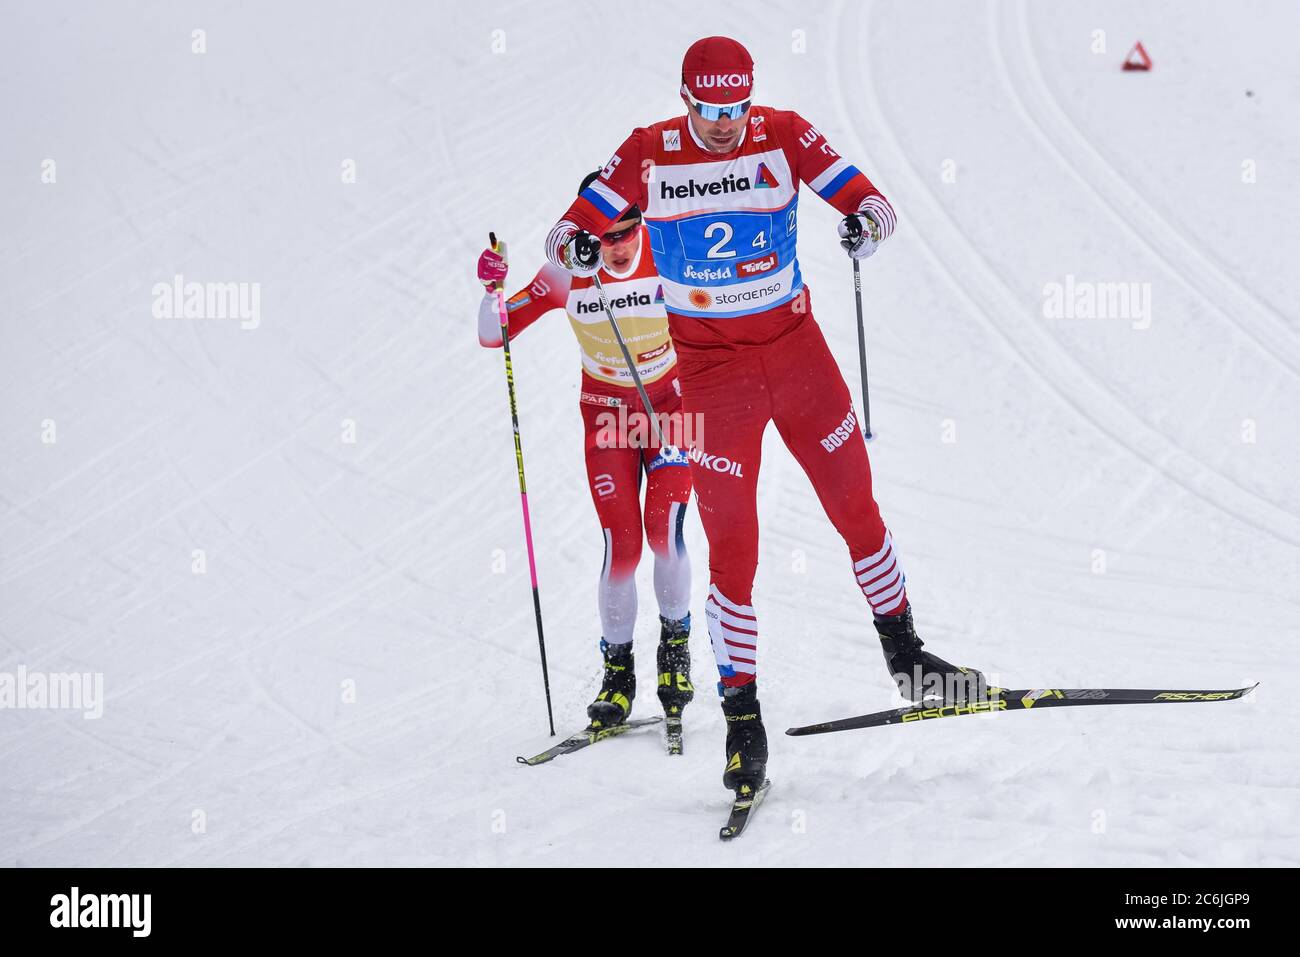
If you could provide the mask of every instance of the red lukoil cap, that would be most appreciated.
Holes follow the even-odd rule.
[[[714,36],[698,40],[687,50],[682,63],[682,81],[689,95],[698,102],[710,105],[729,105],[750,99],[753,79],[753,61],[745,47],[737,41],[728,37]]]

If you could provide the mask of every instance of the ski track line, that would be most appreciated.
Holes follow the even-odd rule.
[[[281,450],[277,456],[299,493],[299,497],[318,518],[326,526],[357,553],[361,552],[365,546],[328,515],[320,500],[321,495],[340,481],[345,470],[341,469],[334,469],[330,479],[318,489],[311,489],[309,481]],[[367,480],[366,485],[367,491],[373,491],[374,486]],[[401,492],[401,496],[416,502],[408,493]],[[367,479],[371,473],[363,473],[356,477]],[[391,491],[398,491],[389,486],[385,486]]]
[[[190,339],[203,363],[208,368],[210,375],[203,377],[207,386],[217,385],[229,392],[234,392],[228,379],[221,367],[214,359],[199,329],[200,323],[193,321],[185,321],[185,325]],[[217,383],[210,382],[213,377],[217,379]]]
[[[225,857],[237,855],[248,847],[261,844],[264,838],[305,822],[344,805],[399,787],[426,779],[435,773],[426,767],[397,776],[369,789],[355,790],[339,799],[287,818],[283,817],[257,831],[258,836],[223,853]],[[338,738],[346,743],[387,731],[394,727],[410,728],[410,718],[426,709],[422,699],[437,697],[437,689],[426,689],[401,697],[380,710],[341,729]],[[326,754],[332,747],[328,743],[306,751],[294,750],[286,756],[265,760],[237,775],[222,781],[228,786],[301,762],[306,762]],[[416,763],[438,759],[439,766],[438,774],[445,774],[452,769],[484,760],[484,752],[462,752],[459,757],[433,749],[428,755],[421,756]],[[198,851],[191,851],[174,858],[172,864],[193,858]],[[445,823],[462,813],[458,809],[442,817],[437,823]],[[351,756],[363,761],[365,757],[349,749]]]
[[[142,244],[120,245],[113,254],[99,259],[99,264],[73,278],[65,280],[41,298],[25,307],[27,313],[34,314],[76,289],[92,278],[100,275],[142,251]],[[137,212],[168,202],[173,198],[201,189],[187,204],[172,210],[173,220],[184,212],[197,212],[210,202],[206,191],[214,187],[210,180],[215,174],[208,170],[205,177],[196,180],[164,197],[154,197],[124,214],[113,216],[101,226],[95,228],[95,232],[107,230],[124,222],[129,226],[129,217]],[[257,156],[249,154],[248,158],[237,162],[223,172],[227,177],[240,170],[246,165],[261,162]],[[156,226],[151,238],[157,240],[166,239],[166,227]],[[36,323],[38,327],[44,321],[37,318]],[[22,254],[19,259],[26,257],[31,251]],[[84,240],[88,234],[77,234]]]
[[[414,763],[438,763],[436,772],[425,767],[397,775],[372,788],[361,788],[338,799],[286,818],[282,818],[258,830],[259,837],[228,850],[223,856],[237,855],[248,847],[261,844],[263,837],[275,834],[318,817],[341,806],[390,790],[427,779],[434,775],[446,776],[449,771],[468,765],[492,760],[485,757],[490,749],[455,754],[433,748],[428,754],[420,756]],[[436,695],[436,691],[426,690],[405,697],[399,705],[392,705],[346,728],[342,735],[352,740],[386,731],[395,726],[410,728],[409,718],[421,712],[423,708],[411,707],[421,699]],[[330,747],[325,746],[306,751],[295,751],[286,757],[264,762],[222,782],[229,785],[299,762],[311,760],[326,753]],[[449,801],[447,795],[438,793],[438,801],[450,804],[453,810],[439,818],[435,823],[445,823],[462,814],[467,800]],[[511,745],[491,739],[492,744],[508,751]],[[196,852],[189,852],[174,859],[179,862],[193,857]],[[388,719],[381,722],[373,719],[380,717]]]
[[[4,631],[0,630],[0,642],[6,646],[16,655],[20,655],[26,652],[12,641]]]
[[[119,544],[126,545],[136,541],[165,522],[194,504],[202,502],[205,496],[229,483],[280,452],[284,446],[297,439],[319,415],[313,396],[305,416],[297,425],[292,426],[277,440],[222,477],[208,484],[189,498],[182,501],[147,525],[138,529]],[[146,488],[142,486],[69,529],[58,539],[30,551],[22,557],[29,559],[62,543],[87,524],[112,511],[123,502],[137,495]],[[17,573],[10,573],[0,579],[0,584],[4,584],[20,574],[34,570],[36,566],[30,566]],[[132,433],[114,448],[118,447],[137,437],[150,426],[146,426]],[[230,408],[226,402],[218,401],[223,408]],[[151,425],[169,418],[165,416],[156,420]],[[93,461],[77,470],[82,471]],[[38,495],[32,502],[38,501],[42,496]]]
[[[337,597],[333,603],[303,620],[298,620],[299,612],[293,609],[281,616],[280,623],[283,627],[279,631],[269,630],[267,625],[261,625],[225,641],[190,659],[185,663],[130,686],[124,691],[109,696],[107,700],[134,693],[174,674],[191,664],[232,648],[236,650],[249,647],[250,640],[256,637],[273,640],[284,637],[312,624],[342,607],[372,586],[406,571],[424,555],[424,549],[416,543],[416,558],[391,566],[377,561],[378,569],[372,569],[367,578],[355,584],[352,589]],[[393,531],[379,541],[368,547],[359,555],[348,556],[338,561],[350,561],[370,554],[384,546],[408,529],[405,525]],[[430,516],[435,517],[441,505],[431,507],[410,525],[418,532],[419,523]],[[335,562],[323,569],[316,569],[307,578],[307,582],[338,564]],[[301,588],[304,584],[300,582],[294,587]],[[63,644],[71,645],[75,638]],[[256,613],[256,609],[250,606],[250,610]]]
[[[9,847],[6,859],[8,866],[22,866],[24,856],[43,847],[73,835],[100,819],[121,809],[186,773],[217,748],[226,736],[226,730],[222,728],[215,731],[208,739],[190,758],[179,763],[106,806],[99,807],[57,826],[53,832],[38,836],[21,847]]]
[[[62,724],[63,729],[74,736],[83,738],[92,742],[95,747],[112,752],[123,758],[139,770],[156,772],[160,769],[159,765],[113,742],[103,735],[95,733],[85,726],[86,722],[76,716],[69,716],[70,720]]]
[[[1273,508],[1282,510],[1288,519],[1292,518],[1290,512],[1284,507],[1248,489],[1243,488],[1232,479],[1219,473],[1205,463],[1191,455],[1187,450],[1165,438],[1161,433],[1155,431],[1128,409],[1125,400],[1113,393],[1108,386],[1087,368],[1080,365],[1060,349],[1059,343],[1049,335],[1046,341],[1070,363],[1074,364],[1083,374],[1084,378],[1118,404],[1124,415],[1162,441],[1176,453],[1180,453],[1196,463],[1201,465],[1204,471],[1212,474],[1244,494],[1252,497]],[[1121,441],[1120,445],[1139,457],[1168,478],[1175,481],[1218,510],[1225,511],[1226,507],[1223,503],[1207,497],[1188,484],[1186,480],[1179,481],[1169,470],[1138,450],[1135,444],[1131,446]],[[997,292],[1014,303],[1015,299],[1002,281],[998,272],[976,250],[971,250],[969,258],[978,265],[985,274],[992,279]],[[1114,436],[1090,416],[1064,392],[1056,393],[1073,407],[1080,417],[1094,425],[1108,435]],[[909,159],[910,171],[927,196],[947,219],[947,214],[937,202],[921,176]],[[940,262],[941,267],[948,273],[964,298],[971,299],[960,286],[951,271]],[[884,114],[875,95],[874,87],[868,87],[877,111],[883,120]],[[882,125],[883,132],[897,143],[897,138],[893,135],[891,125]],[[1028,368],[1038,376],[1042,375],[1032,363],[1026,363]],[[933,249],[922,235],[922,242],[933,256]],[[1227,513],[1241,520],[1247,520],[1241,515],[1230,511]],[[1276,531],[1271,528],[1263,528],[1268,534],[1276,535]],[[1005,339],[1009,339],[994,325],[994,329]],[[1053,391],[1058,391],[1048,380],[1044,380]],[[987,319],[988,313],[976,304]],[[898,153],[903,156],[908,155],[899,148]],[[953,235],[961,235],[953,226]],[[1018,314],[1017,310],[1011,310],[1012,314]],[[1256,524],[1251,519],[1250,524]]]
[[[235,657],[247,682],[272,709],[290,720],[290,722],[321,742],[328,748],[337,748],[354,759],[361,760],[362,756],[349,745],[329,735],[319,727],[303,717],[285,703],[278,694],[274,692],[263,675],[252,669],[249,664],[249,658],[255,654],[258,649],[251,647]],[[272,655],[276,646],[271,645]]]
[[[265,848],[270,841],[292,828],[300,826],[346,806],[378,797],[391,791],[420,783],[436,776],[438,771],[424,768],[391,777],[378,784],[349,787],[345,794],[323,801],[315,801],[305,810],[287,815],[282,815],[268,823],[262,818],[262,825],[249,832],[242,829],[240,833],[248,838],[234,846],[221,847],[207,866],[225,866],[222,862],[229,861],[231,866],[247,866],[247,859],[240,856],[250,848]],[[198,847],[171,858],[163,867],[184,866],[193,859],[214,848]],[[433,824],[446,824],[461,814],[460,805],[454,805],[456,809],[439,817]],[[421,821],[422,826],[428,826],[428,822]],[[389,831],[384,837],[393,836]]]
[[[1265,342],[1265,333],[1248,327],[1215,301],[1187,269],[1178,265],[1177,259],[1158,246],[1151,236],[1163,228],[1167,231],[1173,229],[1126,184],[1107,186],[1109,193],[1127,193],[1115,200],[1096,180],[1110,178],[1118,180],[1118,174],[1108,166],[1095,178],[1087,176],[1049,134],[1045,123],[1030,107],[1021,91],[1045,82],[1039,71],[1025,85],[1017,85],[997,33],[1008,29],[999,23],[999,12],[1006,4],[993,3],[989,6],[991,35],[989,43],[999,67],[999,75],[1012,103],[1038,141],[1051,152],[1070,175],[1093,195],[1125,233],[1139,244],[1207,308],[1220,316],[1243,337],[1293,378],[1300,378],[1300,366],[1288,355],[1293,351],[1290,336]],[[1217,269],[1180,237],[1184,254],[1199,261],[1206,273]],[[1063,113],[1056,101],[1050,101],[1059,118],[1072,127],[1071,132],[1076,140],[1082,142],[1082,136]],[[1027,38],[1023,38],[1028,60],[1033,62],[1034,56]],[[1021,29],[1027,28],[1022,19]]]
[[[1264,355],[1295,376],[1300,375],[1300,361],[1296,356],[1297,339],[1293,321],[1251,292],[1190,241],[1184,232],[1166,219],[1154,205],[1129,184],[1123,174],[1092,143],[1054,95],[1042,70],[1029,28],[1026,0],[1017,0],[1015,24],[1003,29],[1004,34],[1017,28],[1019,44],[1031,75],[1030,82],[1019,87],[1010,79],[1009,61],[998,43],[995,48],[1005,82],[1026,118],[1034,124],[1043,140],[1080,182],[1089,188],[1121,224],[1207,304],[1256,345]],[[1071,153],[1053,142],[1044,123],[1030,111],[1021,90],[1041,91],[1040,100],[1070,141],[1070,149],[1091,158],[1098,175],[1085,176],[1077,160],[1070,160]],[[1248,327],[1228,309],[1218,305],[1196,279],[1206,274],[1213,278],[1221,289],[1249,307],[1241,312],[1253,312],[1268,318],[1270,329]],[[992,21],[1005,16],[1006,3],[993,2],[989,8]],[[1125,216],[1125,209],[1139,222],[1135,224]],[[1197,267],[1191,270],[1184,264],[1189,260]]]
[[[224,726],[188,760],[166,771],[111,805],[79,818],[50,835],[41,835],[15,851],[10,859],[16,861],[26,854],[70,835],[166,784],[210,755],[226,736]],[[293,613],[285,614],[290,623],[276,631],[261,626],[214,646],[198,657],[208,657],[232,648],[246,649],[250,647],[248,639],[256,635],[263,636],[267,642],[275,642],[310,626],[334,613],[375,586],[393,577],[395,569],[372,573],[324,607],[301,619]],[[178,669],[169,669],[136,685],[132,692],[155,684]],[[331,739],[321,747],[322,752],[339,747],[339,743]],[[289,760],[297,759],[304,753],[298,750]],[[29,735],[25,743],[32,743]]]
[[[205,495],[201,495],[195,485],[180,469],[168,449],[163,452],[171,469],[180,485],[195,498],[198,509],[209,516],[217,526],[225,533],[230,544],[235,552],[246,564],[240,567],[245,571],[253,570],[286,592],[291,591],[293,586],[259,555],[248,547],[243,537],[234,530],[223,513],[213,507]],[[188,536],[194,538],[188,527],[183,526]]]
[[[241,634],[235,638],[216,644],[209,645],[203,650],[163,670],[142,676],[121,689],[116,689],[104,696],[105,706],[110,702],[127,699],[138,692],[144,690],[184,672],[192,666],[224,653],[234,645],[245,648],[247,640],[260,634],[266,626],[259,626]],[[13,751],[7,750],[12,745],[33,745],[59,732],[60,728],[57,724],[48,724],[35,732],[15,733],[11,739],[0,739],[0,758]],[[78,639],[73,638],[63,644],[60,649],[67,647]],[[231,657],[224,657],[225,662]]]
[[[107,325],[100,325],[94,329],[83,332],[68,346],[55,346],[41,335],[40,342],[46,352],[40,363],[34,362],[25,371],[31,373],[39,370],[39,377],[44,382],[62,382],[71,372],[81,373],[119,341],[119,335]],[[32,395],[32,383],[19,375],[7,376],[7,382],[0,386],[0,395],[9,411],[15,411],[19,401]],[[14,392],[21,393],[17,398],[10,398]]]
[[[17,516],[22,516],[34,522],[44,530],[45,524],[25,513],[51,493],[58,490],[86,471],[97,466],[107,458],[161,424],[177,417],[174,413],[168,412],[153,418],[115,442],[81,462],[70,471],[63,473],[59,479],[44,486],[41,491],[20,503],[15,503],[0,519],[0,533],[7,532],[12,526],[12,519]],[[10,580],[11,576],[0,578],[0,583]],[[6,561],[11,561],[18,556],[9,555]]]
[[[71,538],[84,528],[108,514],[113,513],[121,506],[126,504],[153,490],[162,479],[156,476],[146,482],[135,487],[112,502],[66,528],[60,537],[43,545],[38,546],[19,556],[25,560],[47,552]],[[0,584],[4,584],[31,572],[49,562],[58,560],[55,554],[45,561],[34,563],[10,572],[0,579]]]
[[[437,694],[436,689],[423,689],[396,698],[387,706],[341,727],[337,742],[352,757],[363,760],[365,758],[350,748],[352,742],[376,732],[401,724],[404,718],[422,709],[415,707],[423,699]],[[317,734],[320,745],[308,751],[294,750],[288,756],[265,759],[231,780],[241,780],[255,774],[277,769],[296,761],[320,756],[331,750],[337,743],[324,734]],[[140,680],[130,687],[111,696],[110,700],[123,698],[186,670],[195,664],[222,654],[232,643],[211,647],[165,671]],[[48,730],[40,733],[41,739],[47,738],[61,729],[51,725]],[[153,770],[162,771],[165,765],[153,765]],[[246,658],[248,654],[241,654],[239,658]],[[27,743],[31,740],[28,734]]]
[[[181,213],[199,204],[210,203],[210,192],[216,183],[239,175],[239,182],[257,182],[265,171],[260,167],[265,157],[247,144],[264,143],[285,131],[285,110],[253,126],[241,124],[233,131],[229,128],[221,130],[219,141],[200,146],[178,155],[172,148],[163,145],[156,128],[145,130],[167,155],[167,160],[179,160],[183,170],[173,169],[134,146],[126,147],[148,165],[175,181],[176,187],[165,193],[151,192],[148,198],[129,206],[119,200],[114,204],[119,213],[104,212],[100,222],[76,233],[76,237],[85,241],[97,240],[99,235],[123,224],[135,229],[129,218],[158,209]],[[33,244],[0,265],[18,267],[24,259],[48,252],[54,257],[57,245],[71,241],[63,234],[55,232],[43,244]],[[124,247],[123,256],[136,251],[138,246]],[[290,109],[291,119],[298,119],[301,113]],[[259,168],[250,176],[246,166]],[[187,194],[196,194],[193,200],[186,200]],[[330,94],[322,93],[320,99],[325,100]],[[234,160],[221,157],[240,157]]]
[[[1123,180],[1122,175],[1104,159],[1050,94],[1030,36],[1024,0],[1017,1],[1018,19],[1014,25],[1006,23],[1006,4],[993,1],[988,6],[989,42],[1004,90],[1034,135],[1078,183],[1087,189],[1131,238],[1137,241],[1201,302],[1216,313],[1293,377],[1300,378],[1300,365],[1288,357],[1296,341],[1287,328],[1287,320],[1275,312],[1272,317],[1282,327],[1282,338],[1265,341],[1260,331],[1246,327],[1229,310],[1220,306],[1196,281],[1193,272],[1179,263],[1193,257],[1202,273],[1214,273],[1222,285],[1230,285],[1258,311],[1272,311],[1244,291],[1198,250],[1147,201]],[[1072,147],[1090,153],[1100,167],[1100,174],[1090,177],[1052,137],[1040,116],[1031,108],[1026,90],[1044,90],[1043,100],[1073,140]],[[1011,73],[1011,63],[1022,58],[1006,57],[1003,40],[1018,25],[1018,41],[1032,72],[1028,82],[1018,84]],[[1162,231],[1172,237],[1165,242],[1177,241],[1182,258],[1158,248],[1151,236]],[[1246,489],[1258,498],[1286,511],[1291,509]],[[1135,224],[1122,211],[1126,209],[1140,213],[1135,218],[1144,220]],[[1221,374],[1214,387],[1221,393],[1225,379]],[[1106,180],[1106,189],[1099,183]]]
[[[861,85],[871,108],[881,121],[873,126],[905,164],[897,169],[911,180],[918,194],[924,197],[934,217],[975,272],[981,276],[984,296],[999,299],[1005,304],[995,312],[1020,319],[1025,341],[1033,340],[1034,346],[1024,345],[992,319],[993,310],[979,303],[975,292],[964,286],[918,226],[912,230],[921,247],[984,327],[1004,343],[1006,353],[1015,358],[1038,384],[1097,432],[1181,488],[1226,515],[1288,545],[1300,545],[1300,519],[1276,503],[1246,489],[1199,460],[1138,417],[1107,385],[1061,347],[1057,340],[1034,323],[1024,321],[1023,308],[982,253],[971,246],[936,197],[897,138],[882,109],[872,81]],[[1084,404],[1057,383],[1072,380],[1082,381],[1107,408],[1104,415],[1089,412]],[[838,93],[835,101],[848,133],[865,155],[867,151],[853,124],[842,94]],[[864,14],[856,36],[860,44],[869,36],[870,13]],[[1267,519],[1254,514],[1245,502],[1253,500],[1273,514]],[[1048,375],[1046,366],[1058,367],[1060,375]],[[1143,451],[1144,445],[1156,450],[1153,455]],[[1118,422],[1132,423],[1121,431]],[[1036,364],[1035,354],[1046,361]]]

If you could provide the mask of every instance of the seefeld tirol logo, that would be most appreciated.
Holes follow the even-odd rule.
[[[609,299],[609,305],[611,309],[616,309],[652,306],[652,299],[647,293],[630,293],[625,295]],[[576,310],[578,314],[603,313],[604,309],[599,299],[584,301],[579,301],[576,305]]]
[[[715,268],[697,268],[688,262],[683,269],[683,278],[704,281],[715,281],[733,278],[733,273],[729,265]]]

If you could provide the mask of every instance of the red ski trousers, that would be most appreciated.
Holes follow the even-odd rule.
[[[753,680],[756,670],[758,624],[750,596],[758,558],[759,524],[755,506],[763,433],[771,421],[810,480],[826,514],[846,542],[858,584],[877,615],[901,614],[907,604],[904,579],[872,493],[872,477],[867,451],[847,385],[811,313],[791,316],[790,328],[769,342],[690,351],[678,356],[684,413],[699,422],[702,433],[689,451],[700,514],[709,545],[710,591],[704,608],[723,685],[741,685]]]

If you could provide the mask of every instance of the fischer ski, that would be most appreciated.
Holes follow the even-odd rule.
[[[1104,689],[1030,689],[1020,690],[990,689],[989,700],[947,705],[919,705],[787,729],[786,735],[801,736],[975,714],[1074,706],[1136,704],[1146,703],[1163,704],[1219,701],[1240,699],[1255,689],[1256,685],[1230,690],[1203,691],[1189,690]]]
[[[683,755],[683,732],[680,714],[668,718],[666,726],[666,738],[667,754],[672,755]]]
[[[659,715],[654,717],[629,720],[609,728],[595,729],[590,726],[572,735],[550,748],[532,757],[517,756],[516,761],[521,764],[532,766],[548,762],[559,756],[568,754],[585,748],[600,741],[617,736],[636,728],[659,723],[663,720]]]
[[[770,789],[771,784],[770,780],[765,780],[756,790],[746,784],[737,789],[729,814],[727,824],[719,830],[719,839],[726,841],[733,840],[743,832],[753,812],[760,804]]]

